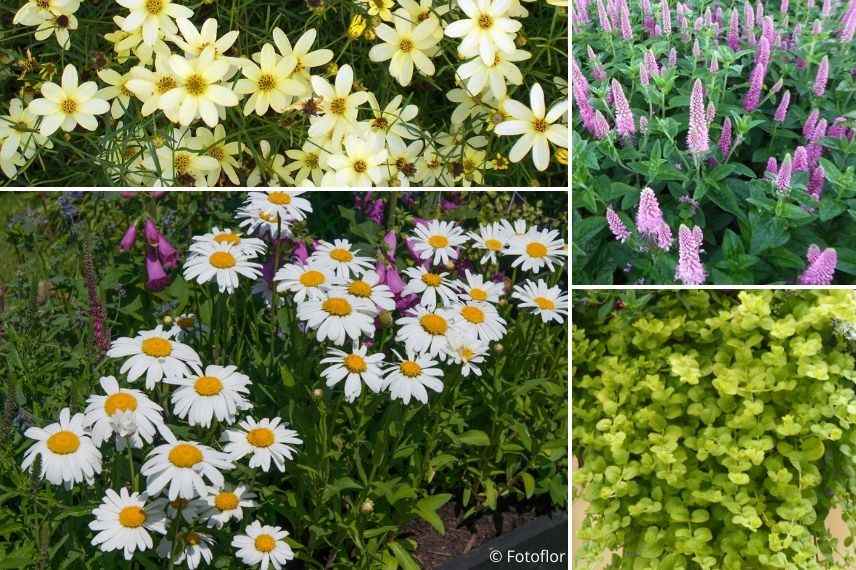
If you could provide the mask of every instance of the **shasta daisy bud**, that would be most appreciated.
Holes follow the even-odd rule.
[[[790,91],[786,90],[783,94],[774,115],[774,121],[779,123],[783,123],[787,115],[789,105],[790,101]]]
[[[374,510],[374,502],[370,499],[366,499],[360,506],[360,512],[364,514],[371,514]]]
[[[790,188],[792,169],[792,158],[789,152],[783,160],[775,181],[775,185],[780,192],[784,193],[788,192]]]
[[[808,194],[819,201],[821,198],[825,181],[825,171],[822,166],[818,166],[811,171],[807,187]]]
[[[689,127],[687,137],[687,144],[689,151],[693,154],[699,154],[707,152],[709,148],[709,142],[707,122],[704,107],[704,93],[701,81],[700,79],[696,79],[693,85],[689,106]]]
[[[837,265],[837,254],[835,249],[829,248],[821,250],[817,245],[813,244],[809,246],[807,253],[807,260],[809,265],[805,272],[799,278],[799,283],[803,285],[830,285],[834,277],[834,273]]]
[[[703,236],[701,228],[696,226],[691,229],[682,224],[679,229],[678,241],[679,247],[679,254],[678,263],[676,269],[675,278],[680,281],[685,285],[701,285],[707,277],[700,259],[701,246],[703,242]]]
[[[824,95],[828,79],[829,69],[829,63],[828,56],[824,55],[822,59],[815,78],[813,89],[814,94],[819,97]]]
[[[732,142],[732,125],[730,117],[726,117],[723,124],[718,146],[724,159],[728,156]]]
[[[616,130],[619,135],[625,137],[632,136],[635,132],[634,118],[620,83],[616,79],[612,79],[611,86],[611,92],[613,99],[613,104],[615,112]]]
[[[626,242],[630,238],[630,233],[616,212],[611,207],[607,207],[606,214],[606,218],[609,228],[615,239],[622,243]]]

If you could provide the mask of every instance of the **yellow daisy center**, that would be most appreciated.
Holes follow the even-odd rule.
[[[472,359],[475,354],[473,350],[468,347],[461,347],[458,352],[463,361],[468,362]]]
[[[333,248],[329,253],[329,257],[336,261],[341,262],[349,262],[353,260],[353,254],[346,249],[342,248]]]
[[[61,101],[60,106],[61,111],[65,114],[73,115],[78,112],[79,108],[79,103],[74,99],[70,98],[66,98]]]
[[[425,331],[432,335],[441,335],[445,334],[448,328],[448,322],[442,317],[435,314],[426,314],[421,317],[419,322]]]
[[[219,269],[226,269],[234,267],[236,263],[235,257],[231,253],[224,251],[216,251],[210,255],[209,260],[211,265]]]
[[[145,8],[148,13],[154,15],[159,15],[164,8],[164,4],[163,0],[146,0],[145,4]]]
[[[542,310],[555,310],[556,306],[554,301],[548,298],[538,296],[540,297],[533,298],[533,302]]]
[[[137,528],[143,525],[146,520],[146,513],[140,506],[127,506],[122,509],[119,514],[119,521],[120,525],[126,528]]]
[[[478,288],[470,288],[469,294],[472,299],[476,301],[485,301],[488,297],[488,293],[484,289]]]
[[[292,200],[291,195],[285,192],[281,191],[271,191],[268,195],[268,201],[276,205],[287,205],[291,204]]]
[[[350,303],[346,299],[338,297],[333,297],[324,301],[322,305],[322,309],[329,314],[342,317],[351,314],[352,310]]]
[[[250,430],[247,434],[246,438],[248,443],[255,447],[270,447],[275,441],[274,433],[268,428],[261,427]]]
[[[183,538],[185,543],[189,545],[198,545],[201,541],[201,537],[197,532],[190,531],[185,534]]]
[[[426,272],[421,277],[422,281],[427,285],[431,287],[437,287],[441,284],[442,280],[441,276],[437,274]]]
[[[133,411],[137,409],[137,400],[133,395],[123,392],[118,392],[111,395],[105,400],[104,407],[107,414],[111,416],[120,411]]]
[[[227,491],[222,491],[215,496],[214,504],[217,509],[222,512],[236,509],[239,504],[239,499],[235,493]]]
[[[189,154],[185,153],[176,153],[174,156],[174,168],[176,172],[180,175],[187,174],[191,167],[193,162],[193,158]]]
[[[533,129],[537,132],[542,133],[546,132],[549,125],[543,118],[537,118],[532,121]]]
[[[479,16],[477,21],[478,25],[481,29],[486,30],[490,29],[493,25],[493,18],[488,14],[483,13],[479,15]]]
[[[159,337],[150,337],[143,340],[141,346],[142,352],[149,356],[160,358],[165,357],[170,355],[172,351],[172,344],[169,340]]]
[[[547,255],[548,251],[547,247],[543,244],[539,242],[532,242],[526,245],[526,252],[530,257],[537,258],[542,258]]]
[[[482,324],[485,320],[485,316],[484,312],[480,309],[471,305],[466,305],[461,311],[461,316],[466,320],[471,323],[476,324]]]
[[[201,396],[213,396],[218,394],[222,391],[223,387],[222,381],[218,378],[213,376],[201,376],[195,381],[194,386],[195,391]]]
[[[273,75],[269,74],[263,74],[259,76],[257,82],[257,86],[259,91],[270,91],[276,88],[277,83],[276,79]]]
[[[419,376],[421,374],[422,370],[421,366],[416,362],[411,360],[402,361],[399,367],[401,372],[401,373],[410,378],[414,378]]]
[[[179,497],[174,500],[169,502],[169,504],[172,508],[177,510],[185,508],[190,502],[189,500]]]
[[[491,239],[486,239],[484,243],[487,249],[494,251],[500,251],[503,245],[501,241],[496,239],[490,238]]]
[[[341,115],[345,113],[347,107],[345,98],[340,97],[336,97],[331,100],[330,105],[330,112],[334,114]]]
[[[326,278],[322,272],[315,270],[310,270],[305,272],[301,275],[299,279],[300,283],[306,287],[317,287],[325,282]]]
[[[401,39],[399,45],[399,50],[405,53],[410,52],[414,46],[413,42],[409,39]]]
[[[347,370],[352,373],[364,373],[367,369],[367,365],[365,360],[362,356],[355,354],[348,354],[344,359],[344,365]]]
[[[259,214],[259,218],[264,221],[273,224],[278,223],[278,215],[274,212],[268,212],[264,211]]]
[[[168,456],[169,461],[174,465],[181,468],[190,468],[203,460],[202,452],[198,448],[193,445],[184,443],[180,443],[171,450]]]
[[[449,241],[447,237],[442,235],[433,235],[428,238],[427,243],[432,247],[436,249],[444,248],[449,245]]]
[[[267,534],[259,534],[255,539],[255,547],[258,551],[267,553],[274,550],[276,543],[275,539],[271,536]]]
[[[239,244],[241,240],[238,235],[230,232],[222,232],[215,235],[213,239],[216,243],[220,244],[225,243],[235,245]]]
[[[362,174],[367,171],[368,166],[366,161],[362,159],[357,159],[353,164],[353,170],[358,173]]]
[[[366,298],[370,297],[372,292],[372,287],[368,284],[361,280],[356,280],[351,282],[347,289],[349,293],[357,297]]]
[[[185,89],[190,95],[197,96],[201,96],[207,91],[208,83],[204,77],[200,74],[194,73],[187,78],[185,82]]]
[[[71,454],[77,451],[80,445],[80,440],[77,434],[71,431],[59,431],[50,436],[47,441],[47,446],[49,450],[56,454],[63,455]]]

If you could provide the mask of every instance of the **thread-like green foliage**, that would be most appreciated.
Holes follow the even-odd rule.
[[[581,467],[575,476],[576,491],[591,504],[580,536],[586,541],[577,561],[581,568],[593,568],[606,549],[616,551],[610,569],[851,569],[856,567],[856,555],[842,552],[823,524],[831,508],[841,505],[852,533],[856,526],[856,409],[853,334],[856,317],[856,298],[851,291],[671,292],[647,296],[647,302],[606,314],[610,307],[584,300],[573,333],[573,446]]]

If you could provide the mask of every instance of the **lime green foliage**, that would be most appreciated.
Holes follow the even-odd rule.
[[[856,471],[853,459],[856,448],[856,407],[853,347],[844,335],[856,317],[856,299],[850,290],[801,292],[745,291],[738,294],[698,292],[653,294],[614,305],[597,297],[578,300],[573,335],[573,446],[581,467],[574,480],[580,495],[591,504],[580,536],[586,541],[578,560],[582,568],[593,568],[605,550],[624,550],[613,557],[611,568],[631,569],[833,569],[854,568],[856,557],[852,552],[833,555],[838,546],[823,525],[832,506],[843,506],[850,529],[856,529]]]

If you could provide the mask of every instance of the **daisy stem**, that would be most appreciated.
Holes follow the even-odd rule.
[[[388,210],[386,229],[389,230],[393,229],[395,221],[395,217],[398,201],[399,191],[392,191],[389,201]]]
[[[137,475],[135,471],[133,457],[133,451],[132,447],[130,443],[126,446],[127,452],[130,472],[130,476],[132,483],[133,491],[138,493],[139,487]]]

